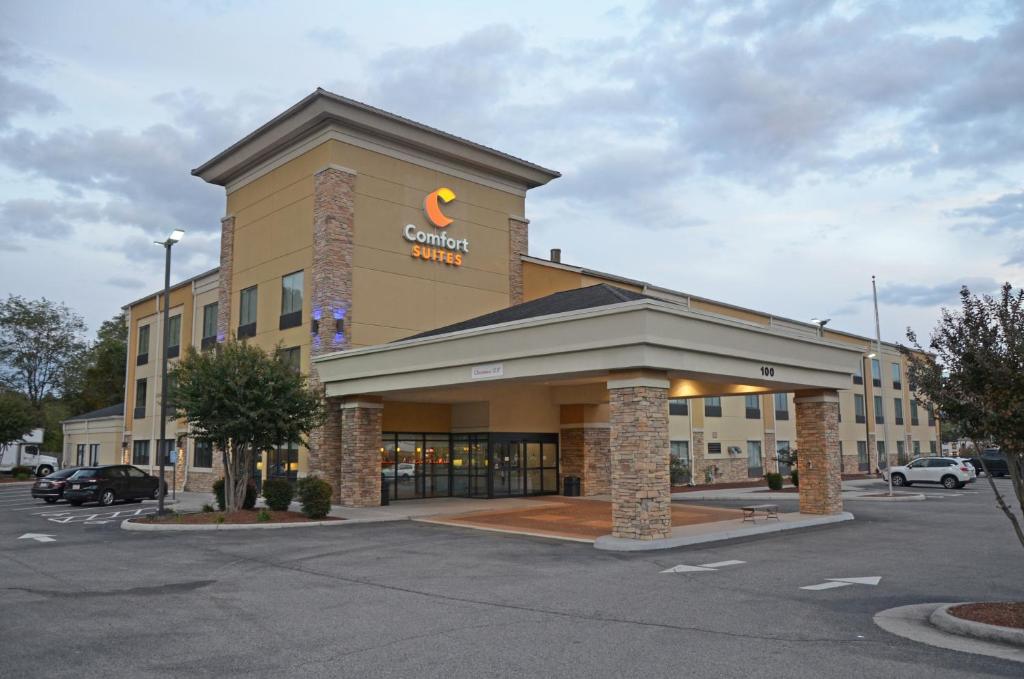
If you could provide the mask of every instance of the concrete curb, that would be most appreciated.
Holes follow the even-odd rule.
[[[887,632],[896,636],[942,649],[981,655],[1024,663],[1024,650],[1019,647],[946,632],[932,625],[930,619],[933,612],[938,608],[957,604],[933,603],[902,606],[881,611],[874,616],[873,620],[876,625]]]
[[[801,519],[785,522],[770,522],[711,533],[692,535],[678,535],[667,538],[649,541],[618,538],[608,535],[598,537],[594,542],[595,548],[610,551],[651,551],[748,537],[778,532],[831,524],[853,520],[855,516],[847,511],[839,514]]]
[[[789,493],[759,493],[708,494],[686,493],[676,493],[671,496],[672,501],[769,501],[778,501],[782,500],[799,501],[799,494]],[[871,501],[880,502],[923,501],[927,499],[925,495],[917,493],[905,496],[890,497],[868,497],[863,494],[852,494],[844,493],[842,497],[843,501]]]
[[[308,527],[344,525],[361,522],[343,520],[308,522],[274,523],[232,524],[153,524],[135,522],[131,519],[125,519],[120,526],[122,530],[137,531],[164,532],[170,531],[175,532],[225,530],[261,530]]]
[[[956,616],[950,613],[949,609],[963,604],[948,604],[937,607],[929,618],[930,624],[948,633],[972,637],[984,640],[1008,644],[1024,648],[1024,629],[1016,629],[998,626],[967,620]]]
[[[916,493],[906,495],[889,497],[890,496],[880,496],[857,495],[848,497],[844,496],[842,500],[861,501],[886,502],[924,501],[927,499],[924,494]]]

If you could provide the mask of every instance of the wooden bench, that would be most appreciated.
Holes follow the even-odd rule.
[[[780,520],[778,514],[778,506],[774,504],[761,504],[757,505],[752,505],[741,507],[742,511],[744,512],[743,521],[751,521],[755,523],[759,512],[763,514],[763,519],[771,519]]]

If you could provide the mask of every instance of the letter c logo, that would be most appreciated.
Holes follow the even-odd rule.
[[[453,220],[445,215],[440,208],[440,203],[448,203],[455,199],[455,193],[449,188],[442,187],[428,194],[425,199],[424,204],[425,210],[429,220],[438,228],[444,228],[451,224]]]

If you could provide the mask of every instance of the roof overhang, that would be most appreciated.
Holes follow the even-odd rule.
[[[787,392],[814,389],[845,389],[851,387],[851,376],[862,357],[858,348],[814,338],[796,337],[751,323],[694,310],[658,300],[644,299],[422,338],[328,354],[313,360],[328,396],[351,396],[507,381],[546,381],[585,378],[599,379],[617,372],[635,370],[665,371],[672,382],[672,396],[722,395],[747,392]],[[498,364],[501,370],[479,371],[480,367]]]
[[[524,189],[540,186],[558,177],[560,173],[351,99],[319,89],[191,172],[209,183],[226,186],[251,173],[311,138],[332,129],[372,142],[409,157],[420,157],[442,162],[462,171],[485,176]]]

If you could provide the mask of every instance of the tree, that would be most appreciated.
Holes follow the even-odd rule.
[[[978,446],[983,442],[995,444],[1006,454],[1009,473],[1019,512],[1024,518],[1024,485],[1021,478],[1024,465],[1024,290],[1015,290],[1006,282],[998,297],[973,295],[966,286],[961,289],[961,308],[957,310],[942,309],[940,322],[931,335],[929,347],[934,354],[926,355],[913,331],[908,328],[907,337],[916,350],[902,349],[909,360],[910,388],[925,399],[938,411],[944,422],[952,424],[974,443],[977,456],[985,463]],[[998,506],[1008,518],[1019,541],[1024,546],[1022,521],[1000,493],[990,474],[986,473]]]
[[[5,385],[26,395],[33,407],[38,407],[47,396],[62,397],[87,351],[87,343],[81,338],[86,328],[83,318],[70,310],[66,305],[45,299],[29,300],[19,296],[11,295],[0,304],[0,379]]]
[[[124,400],[128,329],[124,311],[112,318],[103,322],[97,332],[96,340],[84,356],[84,365],[80,366],[80,378],[77,382],[73,402],[74,409],[83,412],[94,410],[119,403]]]
[[[217,346],[216,351],[198,352],[191,348],[172,373],[175,386],[173,400],[178,413],[189,422],[194,439],[211,443],[221,450],[225,473],[225,504],[228,512],[241,508],[256,452],[269,451],[291,441],[304,441],[310,432],[324,421],[324,410],[320,394],[308,386],[305,379],[283,360],[279,350],[270,355],[259,348],[236,340],[231,340]]]
[[[31,432],[38,424],[38,415],[25,396],[19,393],[4,389],[0,391],[0,446],[4,446],[23,437]]]

